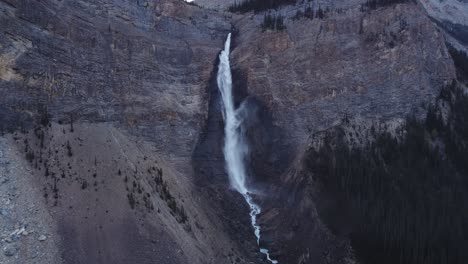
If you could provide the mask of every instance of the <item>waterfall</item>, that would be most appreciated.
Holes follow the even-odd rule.
[[[224,48],[219,57],[220,59],[217,78],[217,83],[222,99],[224,107],[223,115],[225,126],[224,130],[225,134],[224,148],[223,150],[228,174],[231,186],[244,197],[249,206],[250,210],[251,223],[259,246],[261,232],[260,227],[257,223],[257,217],[261,211],[260,206],[255,203],[250,193],[246,181],[247,174],[244,161],[248,152],[248,147],[244,140],[240,130],[240,126],[242,121],[240,116],[235,108],[232,91],[232,78],[229,59],[231,38],[231,33],[229,33]],[[270,257],[269,251],[264,248],[260,248],[260,252],[265,255],[269,262],[276,264],[279,262]]]

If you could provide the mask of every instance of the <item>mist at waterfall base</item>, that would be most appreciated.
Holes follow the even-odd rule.
[[[245,104],[241,104],[238,109],[235,108],[232,90],[232,78],[229,59],[231,38],[231,33],[229,33],[224,48],[219,57],[220,59],[217,78],[217,82],[224,106],[223,117],[225,125],[225,138],[223,150],[228,174],[231,186],[244,197],[249,206],[250,210],[251,223],[259,246],[261,232],[260,227],[257,223],[257,217],[261,212],[261,207],[254,202],[247,184],[247,172],[244,161],[248,152],[248,147],[241,132],[240,126],[242,122],[242,111]],[[268,260],[274,264],[279,263],[270,257],[269,251],[264,248],[260,248],[260,252],[265,255]]]

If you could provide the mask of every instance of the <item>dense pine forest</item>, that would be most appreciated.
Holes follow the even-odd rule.
[[[264,17],[263,21],[261,25],[262,30],[264,31],[268,29],[279,31],[286,29],[286,28],[283,21],[284,21],[284,17],[283,16],[279,14],[274,14],[268,13],[264,15]]]
[[[310,19],[314,19],[315,18],[319,19],[323,19],[326,17],[326,13],[328,13],[331,11],[328,9],[323,9],[319,6],[316,11],[310,6],[308,6],[302,10],[297,10],[295,16],[294,15],[293,19],[299,19],[302,17]]]
[[[282,6],[287,5],[291,5],[296,4],[297,0],[240,0],[229,6],[228,10],[231,12],[245,13],[248,12],[253,11],[256,13],[263,11],[272,9],[276,9]],[[363,9],[367,9],[371,10],[376,9],[380,7],[390,6],[396,4],[414,2],[414,0],[369,0],[361,6]],[[313,2],[312,0],[308,2]]]
[[[267,10],[279,8],[280,6],[294,4],[296,3],[296,0],[246,0],[242,1],[236,2],[227,9],[231,12],[247,13],[246,12],[254,11],[256,13]]]
[[[358,214],[358,224],[352,236],[354,246],[366,263],[419,263],[423,264],[438,263],[464,263],[468,256],[464,247],[468,238],[468,206],[465,202],[468,198],[468,116],[468,97],[454,84],[442,90],[439,100],[442,105],[448,106],[450,113],[444,122],[440,105],[431,107],[424,122],[411,117],[407,119],[404,129],[405,133],[401,139],[386,132],[376,135],[376,141],[364,148],[350,149],[340,135],[333,139],[329,138],[319,151],[310,153],[308,162],[310,170],[331,190],[345,193],[351,204]]]
[[[343,131],[338,128],[334,135],[329,135],[319,150],[311,150],[308,156],[307,167],[325,188],[326,192],[344,194],[343,202],[353,210],[355,219],[351,236],[353,246],[362,262],[368,264],[374,263],[391,264],[399,263],[418,264],[463,264],[468,258],[468,252],[465,247],[468,240],[468,191],[468,114],[468,97],[463,89],[455,81],[442,90],[436,104],[430,107],[425,120],[408,117],[400,135],[395,135],[388,132],[376,133],[374,142],[366,146],[357,148],[349,148]]]

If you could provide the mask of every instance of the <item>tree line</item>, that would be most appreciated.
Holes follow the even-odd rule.
[[[338,128],[334,133],[327,136],[323,144],[318,150],[310,149],[306,161],[307,169],[324,187],[326,192],[333,194],[339,193],[346,197],[341,201],[354,211],[351,238],[352,245],[360,261],[365,264],[379,263],[384,264],[464,264],[468,258],[468,186],[468,97],[462,88],[455,82],[441,90],[436,104],[429,107],[425,120],[408,117],[401,133],[397,135],[387,132],[375,132],[375,141],[362,147],[349,147],[342,129]]]
[[[397,4],[410,3],[410,2],[415,3],[415,1],[413,0],[368,0],[363,4],[361,6],[361,10],[374,10],[380,7],[390,6],[393,5]]]
[[[331,11],[327,8],[328,9],[323,9],[319,6],[317,10],[315,10],[310,6],[306,6],[303,11],[301,10],[297,10],[295,15],[293,18],[294,20],[304,17],[312,20],[312,19],[316,18],[319,19],[323,19],[327,16],[325,15]]]
[[[262,31],[264,31],[268,29],[279,31],[286,29],[286,27],[284,24],[284,17],[280,14],[274,14],[268,13],[264,15],[264,17],[263,21],[261,25]]]
[[[252,11],[256,13],[263,11],[272,9],[276,9],[284,5],[296,4],[296,0],[244,0],[242,1],[236,1],[235,3],[228,7],[229,12],[233,12],[244,13]]]

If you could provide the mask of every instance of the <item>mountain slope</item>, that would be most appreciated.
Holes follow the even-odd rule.
[[[24,175],[8,170],[7,178],[20,178],[36,188],[30,199],[40,201],[50,213],[47,232],[52,249],[47,251],[48,257],[27,254],[28,240],[22,237],[13,239],[12,246],[19,249],[13,256],[1,255],[7,263],[137,263],[226,263],[257,258],[251,247],[256,241],[253,235],[243,239],[252,242],[243,244],[231,238],[222,218],[210,204],[214,204],[194,182],[200,183],[192,171],[191,156],[203,131],[208,113],[210,79],[215,68],[216,58],[230,29],[230,23],[219,14],[177,1],[8,1],[0,1],[0,19],[3,29],[0,35],[0,92],[0,129],[5,137],[1,145],[17,154],[11,162],[22,159],[29,174]],[[16,219],[11,218],[12,225],[2,226],[1,232],[8,238],[13,231]],[[47,243],[32,243],[35,252]],[[6,189],[6,195],[11,196],[16,192],[13,187]],[[2,247],[10,247],[9,239],[2,242]]]
[[[1,178],[18,179],[2,185],[0,219],[8,224],[2,226],[1,263],[268,263],[260,253],[251,229],[247,206],[241,196],[229,187],[223,156],[223,118],[216,78],[218,55],[229,32],[233,32],[231,57],[236,106],[243,102],[246,117],[241,126],[249,145],[248,172],[254,198],[264,210],[259,219],[262,231],[261,242],[280,263],[355,263],[364,259],[350,238],[355,230],[354,211],[341,200],[343,193],[328,190],[312,160],[324,157],[310,155],[323,146],[325,135],[339,131],[345,133],[348,147],[365,147],[374,140],[372,133],[400,131],[408,114],[420,118],[426,117],[427,108],[458,75],[446,43],[463,50],[464,4],[458,1],[398,1],[383,5],[372,5],[363,0],[297,1],[266,12],[237,14],[213,11],[177,0],[148,1],[104,0],[82,1],[27,1],[1,0],[0,7],[0,85]],[[22,206],[33,200],[40,212],[22,212]],[[38,230],[32,236],[15,234],[23,227]],[[199,4],[215,8],[220,2],[204,0]],[[17,190],[32,190],[24,197]],[[38,240],[40,234],[48,235],[45,241]]]
[[[248,96],[260,102],[258,106],[266,111],[248,134],[254,147],[251,151],[252,166],[258,188],[268,208],[261,219],[266,228],[265,241],[280,262],[293,263],[344,263],[352,261],[353,257],[347,239],[350,223],[346,223],[346,207],[335,213],[340,229],[332,231],[317,207],[333,201],[322,193],[304,169],[304,154],[311,144],[318,143],[314,135],[321,131],[325,131],[350,119],[355,133],[363,133],[373,125],[383,123],[391,127],[398,127],[409,113],[421,117],[425,115],[424,105],[431,103],[437,96],[442,88],[456,78],[454,65],[445,44],[444,36],[427,16],[423,6],[412,3],[396,4],[370,9],[363,7],[364,1],[324,1],[319,5],[299,2],[295,6],[287,6],[272,13],[282,16],[286,29],[282,30],[262,29],[261,25],[265,20],[264,14],[247,14],[234,19],[236,30],[233,58],[235,76],[234,81],[240,97]],[[313,19],[309,18],[303,15],[310,6],[314,11]],[[364,144],[361,137],[353,136],[355,144]],[[323,16],[316,15],[319,8],[324,12]]]

